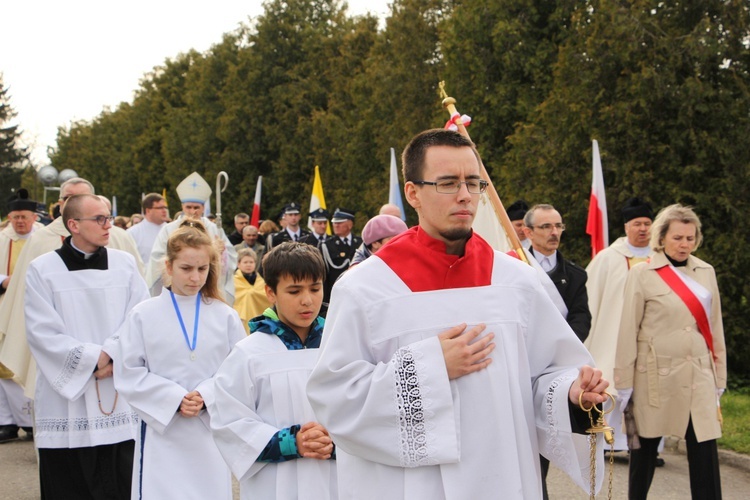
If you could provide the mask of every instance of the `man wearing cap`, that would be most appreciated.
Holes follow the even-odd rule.
[[[625,203],[621,212],[624,224],[625,236],[619,238],[607,248],[597,254],[587,267],[588,280],[587,287],[592,323],[590,334],[585,343],[596,362],[597,367],[601,369],[605,378],[613,376],[618,335],[624,299],[623,295],[628,271],[635,265],[648,259],[652,252],[649,246],[650,231],[654,216],[651,206],[640,198],[630,198]],[[615,429],[615,450],[627,450],[627,437],[622,431],[621,421],[623,417],[618,404],[607,417],[608,424]],[[611,385],[609,392],[616,396],[616,389]]]
[[[369,220],[363,229],[362,236],[363,243],[357,249],[351,263],[351,267],[362,262],[374,254],[384,245],[394,237],[408,230],[406,224],[397,216],[381,214]]]
[[[0,338],[4,334],[0,347],[0,362],[13,372],[15,381],[23,387],[28,398],[34,396],[37,368],[28,346],[24,311],[26,288],[26,276],[29,264],[36,258],[60,248],[64,239],[70,234],[66,228],[62,217],[58,217],[50,224],[33,232],[19,255],[14,272],[3,301],[0,305]],[[106,247],[124,251],[132,255],[136,261],[140,273],[143,273],[143,263],[134,240],[123,229],[112,227],[109,232],[109,241]],[[94,194],[94,187],[88,180],[76,177],[68,180],[61,185],[59,204],[62,212],[67,201],[71,196],[79,194]]]
[[[301,228],[299,224],[300,220],[300,205],[295,202],[291,202],[283,209],[283,218],[286,222],[286,226],[280,231],[269,236],[266,245],[268,251],[286,241],[299,241],[311,233]]]
[[[313,232],[311,233],[300,240],[301,242],[315,246],[319,249],[328,237],[327,232],[329,215],[327,211],[321,207],[309,213],[309,225]]]
[[[135,241],[144,264],[148,263],[153,245],[162,227],[167,224],[169,215],[166,201],[159,193],[150,193],[143,198],[142,203],[145,215],[143,221],[130,227],[127,232]]]
[[[236,251],[221,228],[203,216],[205,205],[212,193],[210,186],[197,172],[193,172],[180,183],[176,189],[182,205],[182,214],[177,218],[163,227],[160,231],[153,246],[147,268],[145,279],[152,296],[158,296],[162,290],[162,280],[167,244],[169,237],[180,225],[187,218],[200,220],[209,234],[214,240],[220,252],[220,260],[219,287],[224,293],[224,300],[231,305],[234,301],[234,281],[233,276],[237,263],[237,256]]]
[[[527,250],[531,247],[531,240],[527,238],[527,236],[524,230],[524,217],[529,209],[528,204],[523,200],[519,199],[510,205],[507,210],[507,214],[524,249]]]
[[[0,232],[0,302],[2,302],[22,249],[34,230],[43,226],[36,222],[36,202],[28,198],[28,192],[24,189],[20,189],[16,197],[8,203],[10,224]],[[24,395],[22,387],[13,381],[13,372],[7,369],[4,365],[0,364],[0,443],[12,440],[18,437],[18,428],[23,428],[29,437],[32,429],[31,409],[32,401]]]
[[[345,208],[336,208],[332,218],[333,230],[334,234],[323,243],[320,248],[326,267],[326,278],[324,284],[324,294],[323,305],[321,309],[321,316],[325,317],[330,298],[332,288],[339,276],[349,268],[356,249],[362,244],[362,239],[352,234],[352,230],[355,216],[353,211]]]

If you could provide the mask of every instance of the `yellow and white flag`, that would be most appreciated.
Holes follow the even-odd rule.
[[[320,178],[319,166],[315,165],[315,174],[308,214],[320,208],[325,210],[327,208],[324,195],[321,177]],[[326,234],[331,235],[330,221],[327,225]],[[308,227],[312,230],[312,221],[308,216]]]

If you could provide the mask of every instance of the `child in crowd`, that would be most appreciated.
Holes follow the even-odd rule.
[[[140,437],[137,443],[133,471],[133,498],[197,498],[232,499],[231,475],[210,434],[209,415],[205,409],[213,395],[213,376],[236,342],[245,337],[238,314],[222,300],[218,285],[218,254],[203,225],[198,221],[188,220],[169,237],[166,255],[166,271],[171,280],[171,286],[163,290],[161,296],[152,298],[138,305],[132,310],[120,331],[120,352],[114,363],[114,386],[139,415],[142,421]]]
[[[257,256],[255,251],[249,248],[244,248],[238,251],[238,268],[235,272],[234,276],[235,294],[234,309],[238,312],[247,333],[249,333],[249,328],[248,321],[253,318],[262,314],[264,310],[271,305],[265,293],[266,283],[262,277],[256,272],[257,266]]]
[[[315,247],[297,242],[286,242],[274,248],[264,257],[263,265],[267,296],[273,306],[250,321],[251,335],[237,344],[215,375],[215,399],[208,404],[214,437],[222,454],[240,483],[242,498],[321,500],[338,498],[334,446],[327,430],[317,422],[306,397],[306,385],[309,375],[317,361],[324,321],[318,314],[322,303],[325,266],[320,253]]]

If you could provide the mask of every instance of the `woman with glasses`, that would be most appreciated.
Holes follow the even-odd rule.
[[[684,437],[687,445],[692,498],[721,499],[721,489],[716,439],[722,436],[719,400],[726,386],[727,368],[719,292],[713,267],[692,254],[702,241],[700,220],[691,208],[676,204],[664,208],[657,216],[651,228],[651,246],[655,253],[649,261],[637,265],[629,271],[619,334],[614,374],[620,407],[625,409],[626,421],[632,414],[637,430],[637,440],[631,443],[629,499],[646,499],[656,466],[657,447],[662,436],[671,435]]]

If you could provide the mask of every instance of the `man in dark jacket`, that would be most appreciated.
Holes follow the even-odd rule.
[[[332,217],[332,222],[334,234],[326,239],[320,247],[326,266],[326,278],[324,284],[324,294],[323,305],[320,315],[324,317],[327,311],[333,286],[339,276],[349,268],[356,249],[362,244],[362,239],[352,233],[353,224],[355,218],[353,209],[337,208]]]
[[[530,254],[537,260],[556,286],[568,310],[566,321],[582,343],[589,334],[591,323],[591,316],[588,305],[588,297],[586,288],[587,276],[584,269],[570,261],[565,259],[558,249],[565,226],[559,213],[552,205],[544,204],[537,204],[527,211],[524,217],[524,231],[531,242]],[[549,467],[549,461],[540,455],[542,474],[543,496],[544,500],[548,499],[546,483],[546,478]]]
[[[525,226],[524,230],[531,243],[530,253],[534,256],[551,279],[562,297],[568,311],[566,319],[569,325],[582,342],[588,335],[591,324],[591,316],[588,306],[588,298],[586,288],[587,277],[586,272],[583,268],[564,258],[559,249],[560,239],[565,229],[560,213],[551,205],[539,204],[531,208],[526,214],[524,220]]]

